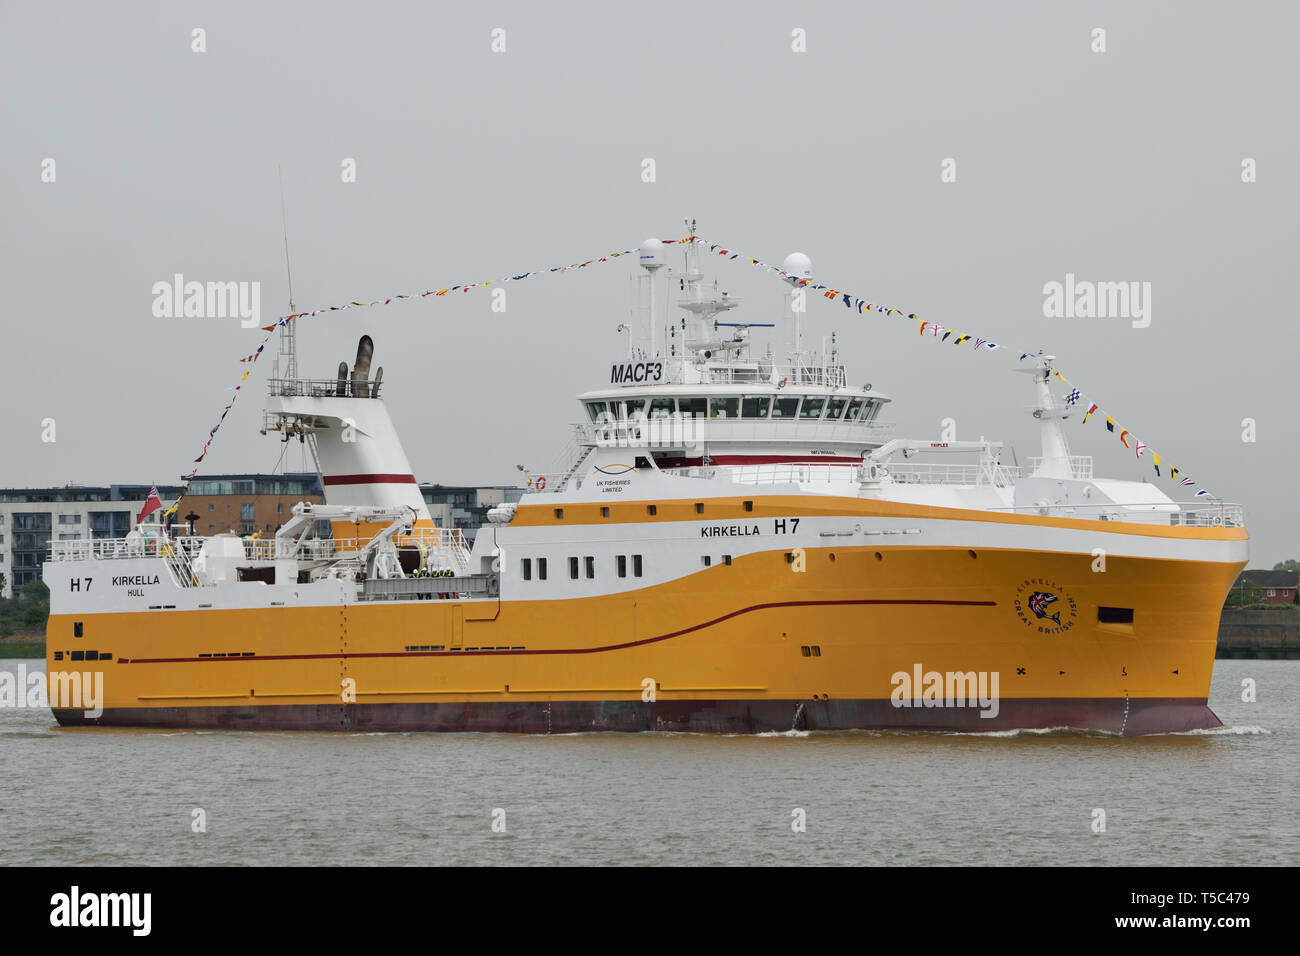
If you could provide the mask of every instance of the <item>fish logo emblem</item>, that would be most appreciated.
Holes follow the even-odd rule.
[[[1071,629],[1078,620],[1079,608],[1077,600],[1055,580],[1044,576],[1023,578],[1010,608],[1022,624],[1033,631],[1045,635],[1061,634]]]
[[[1032,593],[1027,603],[1030,609],[1038,619],[1049,619],[1060,625],[1060,611],[1052,614],[1047,613],[1049,607],[1060,599],[1052,593],[1036,591]]]
[[[623,464],[613,464],[606,466],[595,466],[595,471],[605,475],[619,475],[636,470],[634,466]]]

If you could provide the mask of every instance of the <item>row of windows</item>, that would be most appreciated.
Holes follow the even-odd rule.
[[[17,530],[40,531],[49,531],[51,527],[51,513],[14,513],[14,527]]]
[[[314,476],[298,478],[280,476],[275,478],[261,478],[254,480],[207,479],[199,478],[191,483],[189,494],[195,496],[274,495],[310,495],[319,493],[318,482]]]
[[[254,516],[255,502],[240,503],[240,512],[242,520],[253,520]],[[276,504],[276,514],[285,514],[285,504],[282,502]],[[215,511],[215,503],[209,502],[208,509],[210,513]],[[230,504],[225,507],[230,511]]]
[[[696,514],[705,514],[705,502],[696,502],[694,506]],[[743,505],[744,511],[751,513],[754,509],[753,500],[744,500]],[[600,510],[601,516],[606,518],[611,517],[611,506],[601,506]],[[651,504],[646,506],[646,513],[651,516],[657,515],[657,505]],[[564,508],[554,508],[554,515],[557,520],[564,520]]]
[[[544,557],[521,559],[521,574],[524,581],[533,580],[535,566],[537,580],[548,580],[548,559]],[[579,578],[580,567],[584,572],[587,579],[595,579],[595,556],[586,556],[581,559],[572,555],[568,559],[569,578],[575,580]],[[616,555],[615,560],[615,571],[618,578],[628,577],[629,555]],[[632,577],[643,577],[643,555],[633,554],[630,562]]]
[[[675,414],[687,418],[730,419],[789,419],[856,422],[869,422],[875,420],[883,403],[862,396],[854,397],[847,395],[819,396],[779,395],[681,398],[664,397],[587,402],[587,411],[592,421],[598,423],[614,420],[630,420],[644,416],[650,419],[667,418]]]
[[[109,661],[113,660],[113,654],[110,652],[104,652],[93,650],[67,652],[60,650],[56,650],[53,655],[55,661],[64,661],[66,652],[69,660],[74,661]]]

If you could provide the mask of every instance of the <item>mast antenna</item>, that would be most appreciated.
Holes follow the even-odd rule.
[[[284,377],[292,381],[296,380],[297,374],[296,351],[296,319],[290,318],[280,327],[278,356],[275,365],[275,377],[280,377],[281,362],[283,362]],[[278,164],[277,169],[282,217],[282,226],[289,294],[289,315],[296,313],[292,284],[291,264],[290,259],[282,173]]]

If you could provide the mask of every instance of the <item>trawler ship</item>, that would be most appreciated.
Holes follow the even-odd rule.
[[[496,507],[474,540],[433,524],[381,394],[382,368],[371,381],[372,340],[363,336],[355,363],[322,380],[298,378],[291,318],[270,384],[263,429],[309,447],[326,493],[326,504],[301,503],[273,538],[195,537],[143,523],[124,539],[56,542],[44,575],[52,594],[48,671],[103,671],[102,713],[55,704],[59,723],[204,728],[494,732],[879,730],[972,731],[1066,727],[1133,735],[1219,726],[1207,704],[1221,603],[1248,556],[1241,507],[1217,501],[1181,505],[1147,482],[1094,477],[1091,459],[1070,454],[1062,424],[1078,411],[1053,394],[1053,357],[1037,354],[1026,371],[1043,450],[1023,466],[1007,464],[999,442],[905,440],[881,419],[892,398],[850,376],[830,335],[816,352],[804,347],[798,283],[812,274],[809,259],[796,253],[784,262],[790,281],[780,322],[730,321],[738,300],[705,279],[693,244],[680,271],[666,266],[664,245],[651,239],[639,249],[641,290],[626,355],[610,356],[606,383],[582,394],[571,456],[550,473],[531,474],[520,502]],[[785,354],[751,344],[755,329],[779,327]]]

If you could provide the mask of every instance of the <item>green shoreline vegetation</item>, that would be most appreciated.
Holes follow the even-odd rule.
[[[45,654],[45,631],[50,609],[49,588],[39,580],[26,583],[15,598],[0,598],[0,658],[43,658]],[[0,591],[5,586],[4,575],[0,573]]]

